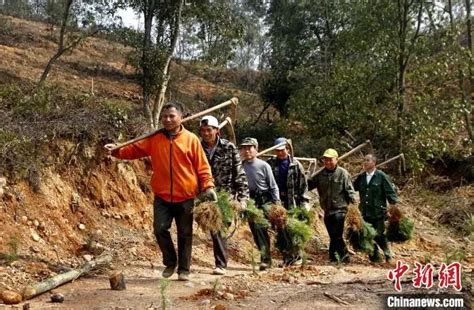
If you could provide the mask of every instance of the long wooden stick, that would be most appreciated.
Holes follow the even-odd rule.
[[[207,114],[214,111],[230,105],[236,106],[238,104],[238,100],[235,96],[229,100],[208,109],[190,116],[183,119],[182,121],[183,123],[194,119]],[[134,143],[149,137],[155,134],[160,130],[158,129],[145,134],[139,136],[135,138],[125,142],[118,144],[112,148],[110,148],[110,151],[113,151]]]
[[[95,260],[86,263],[79,269],[72,270],[68,272],[54,276],[44,281],[25,287],[22,292],[23,300],[27,300],[46,292],[51,290],[65,283],[72,281],[89,272],[98,265],[102,265],[110,263],[112,260],[112,255],[104,255],[99,257]]]
[[[386,165],[387,164],[396,160],[400,158],[401,158],[402,162],[404,159],[404,155],[405,154],[401,153],[400,154],[389,159],[381,163],[376,165],[376,168],[379,168]],[[361,172],[354,176],[353,179],[354,179],[358,176],[364,173],[364,171],[361,171]]]
[[[219,129],[221,129],[226,126],[228,127],[228,140],[232,142],[235,146],[236,144],[236,137],[234,129],[233,124],[231,117],[226,117],[226,119],[219,125]]]
[[[283,142],[271,147],[264,150],[256,154],[258,155],[255,156],[260,156],[264,154],[274,150],[282,146],[286,146],[287,144],[291,146],[291,139],[287,139],[287,141]]]
[[[354,153],[367,146],[369,146],[371,145],[370,140],[367,140],[367,141],[359,145],[346,153],[342,155],[338,158],[339,161],[345,158],[346,158]],[[311,175],[310,178],[312,178],[314,177],[322,171],[323,171],[324,167],[321,167],[321,168]]]

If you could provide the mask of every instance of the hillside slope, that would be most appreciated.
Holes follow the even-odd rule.
[[[131,162],[112,160],[105,156],[102,146],[105,142],[136,136],[142,128],[140,89],[134,77],[135,72],[125,61],[131,49],[95,37],[59,61],[50,74],[49,83],[58,94],[50,95],[56,105],[48,106],[45,112],[29,111],[21,102],[11,107],[17,91],[27,91],[33,88],[55,47],[46,24],[0,16],[7,26],[0,30],[0,87],[9,94],[0,106],[4,122],[0,132],[16,133],[21,137],[32,137],[39,143],[15,148],[24,157],[16,157],[5,151],[11,160],[0,163],[3,172],[12,167],[26,170],[22,177],[8,176],[0,200],[0,289],[20,290],[24,286],[77,266],[106,251],[114,255],[113,270],[123,270],[131,280],[129,290],[120,295],[113,295],[107,289],[107,280],[102,274],[58,289],[66,295],[65,307],[81,309],[85,304],[96,307],[120,307],[142,308],[161,302],[157,295],[162,260],[152,232],[152,199],[148,183],[150,179],[150,164],[146,159]],[[319,242],[310,245],[308,265],[300,269],[276,269],[257,275],[252,274],[250,255],[254,246],[251,234],[245,223],[229,242],[231,271],[228,277],[215,278],[209,274],[213,266],[212,245],[208,236],[196,229],[193,252],[193,269],[197,276],[190,287],[173,282],[170,293],[179,308],[209,307],[221,303],[228,305],[258,308],[273,308],[277,302],[282,307],[310,308],[315,304],[326,306],[340,305],[305,282],[317,281],[332,295],[348,277],[369,280],[375,277],[385,277],[389,264],[371,265],[366,256],[357,254],[349,266],[329,265],[326,250],[328,236],[320,219],[315,224]],[[429,262],[438,265],[444,261],[461,260],[468,289],[473,262],[472,240],[439,223],[439,217],[446,213],[446,208],[474,212],[474,186],[468,185],[441,193],[433,192],[421,193],[418,186],[409,183],[401,188],[402,206],[408,215],[416,219],[416,237],[408,243],[393,246],[395,257],[409,263],[416,261]],[[234,87],[229,83],[213,83],[209,77],[197,75],[190,64],[173,63],[173,80],[170,86],[170,97],[184,101],[191,113],[234,96],[240,99],[239,120],[256,118],[262,108],[257,95]],[[377,291],[393,292],[392,284],[387,281],[368,287],[345,284],[353,295],[343,297],[353,306],[376,305]],[[218,285],[228,287],[220,290],[237,296],[236,301],[223,295],[209,296],[197,290]],[[32,306],[48,307],[48,296],[44,295],[31,302]],[[9,140],[0,147],[5,150],[18,142]],[[17,162],[18,158],[31,159],[23,164]],[[122,109],[129,112],[129,117],[123,119]],[[108,123],[119,119],[125,124]],[[213,303],[201,303],[210,298]],[[46,138],[38,139],[44,133]]]

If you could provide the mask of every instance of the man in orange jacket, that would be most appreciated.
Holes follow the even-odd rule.
[[[151,136],[139,141],[111,152],[112,156],[121,159],[135,159],[150,156],[152,164],[153,174],[151,181],[151,186],[155,196],[154,203],[154,232],[163,255],[163,262],[166,267],[162,274],[166,279],[173,275],[177,267],[178,279],[185,281],[189,280],[192,245],[192,232],[194,199],[200,191],[204,191],[209,200],[217,201],[211,169],[198,137],[184,128],[182,122],[183,108],[181,104],[175,102],[164,105],[161,116],[161,121],[164,128]],[[169,230],[174,218],[176,222],[178,237],[178,254],[177,256]],[[108,144],[104,147],[108,149],[114,148],[115,144]]]

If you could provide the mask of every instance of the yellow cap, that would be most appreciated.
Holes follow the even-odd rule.
[[[338,158],[338,154],[336,150],[331,148],[330,148],[328,149],[327,149],[324,153],[322,157],[331,158]]]

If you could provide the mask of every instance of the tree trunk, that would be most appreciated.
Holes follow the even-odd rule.
[[[474,134],[472,122],[472,94],[471,94],[474,81],[473,71],[472,66],[474,65],[472,60],[473,54],[472,30],[471,11],[471,0],[465,0],[466,12],[466,29],[468,45],[469,64],[469,68],[468,73],[469,73],[468,86],[464,91],[464,106],[465,104],[464,114],[466,129],[469,135],[472,144],[474,141]]]
[[[159,117],[162,109],[164,105],[166,92],[168,84],[170,77],[169,72],[169,68],[172,56],[174,52],[178,39],[180,30],[181,20],[181,16],[184,0],[181,0],[175,14],[175,19],[171,29],[171,38],[170,45],[167,52],[167,58],[163,66],[161,84],[159,88],[158,94],[156,97],[153,108],[152,113],[153,124],[155,128],[159,126]]]
[[[146,0],[143,10],[144,16],[144,36],[142,56],[142,63],[141,63],[143,74],[143,83],[142,87],[143,97],[143,105],[144,113],[148,123],[150,129],[154,128],[153,121],[152,110],[150,106],[152,87],[153,81],[153,77],[150,58],[151,58],[151,32],[156,5],[155,4],[155,0]]]
[[[47,77],[53,65],[61,55],[69,49],[64,47],[65,35],[67,24],[69,17],[70,9],[74,0],[67,0],[63,17],[62,22],[59,39],[58,48],[57,52],[51,58],[46,66],[44,71],[40,78],[38,84],[38,88],[41,88]]]

